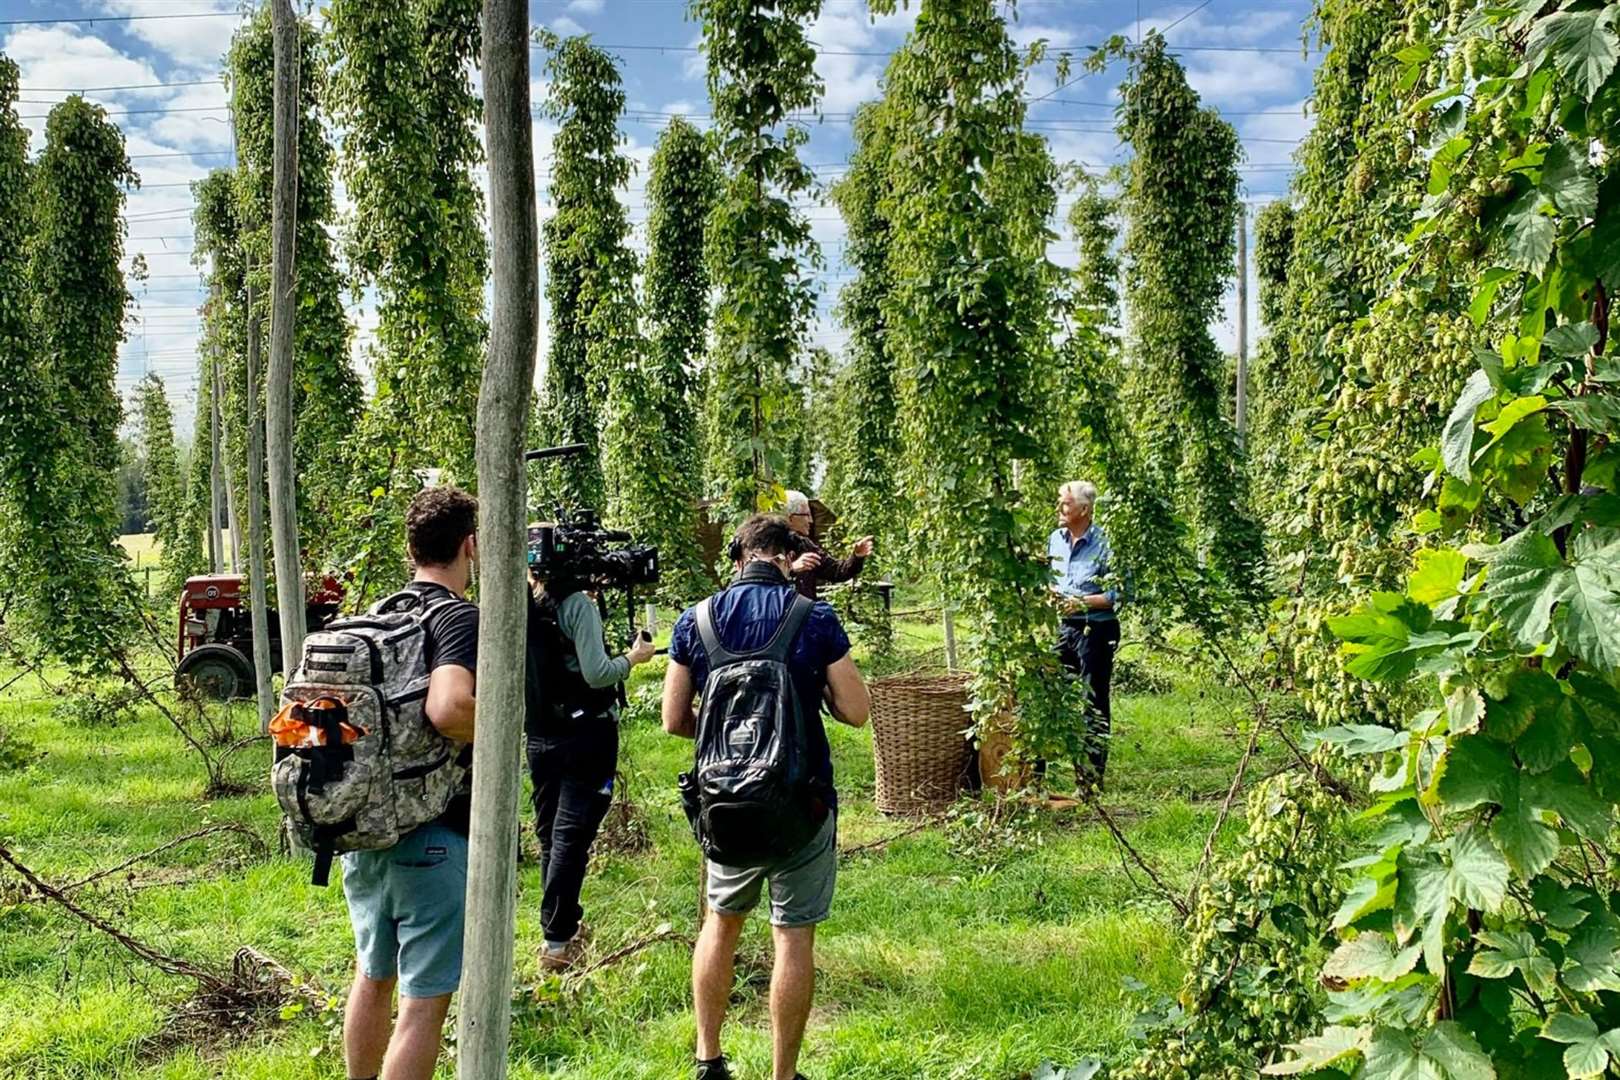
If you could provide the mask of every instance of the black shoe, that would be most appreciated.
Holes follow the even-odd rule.
[[[724,1056],[705,1061],[699,1061],[696,1066],[695,1080],[733,1080]]]

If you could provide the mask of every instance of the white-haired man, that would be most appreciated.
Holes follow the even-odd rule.
[[[1049,538],[1049,554],[1054,578],[1053,589],[1063,617],[1058,650],[1065,667],[1085,680],[1092,700],[1087,715],[1087,763],[1075,762],[1077,784],[1082,788],[1101,787],[1111,731],[1110,685],[1120,631],[1116,613],[1118,590],[1102,586],[1110,573],[1111,549],[1105,533],[1093,520],[1097,488],[1087,481],[1071,481],[1060,486],[1057,507],[1058,526]]]
[[[792,562],[793,582],[798,592],[811,600],[818,599],[818,585],[839,583],[852,580],[860,574],[866,558],[873,554],[874,542],[870,535],[856,540],[847,559],[834,559],[811,535],[813,518],[808,497],[802,492],[789,490],[786,494],[785,515],[793,532],[799,537],[799,550]]]

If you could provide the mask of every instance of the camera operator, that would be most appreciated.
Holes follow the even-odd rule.
[[[544,888],[541,911],[544,940],[539,959],[543,971],[564,972],[579,960],[585,943],[579,901],[591,847],[611,802],[617,762],[619,689],[631,669],[654,655],[652,640],[641,633],[625,654],[609,657],[600,612],[586,582],[558,573],[543,581],[536,577],[529,610],[526,682],[526,751],[532,782]]]

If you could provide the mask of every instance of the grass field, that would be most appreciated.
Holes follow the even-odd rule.
[[[911,827],[874,811],[870,733],[838,728],[832,736],[843,806],[841,857],[838,899],[819,940],[820,985],[803,1067],[811,1078],[1013,1080],[1043,1061],[1122,1053],[1131,1019],[1144,1002],[1123,988],[1127,976],[1169,993],[1181,977],[1175,914],[1127,873],[1112,839],[1086,809],[1023,811],[1026,823],[1006,828],[968,811],[881,845]],[[179,1041],[168,1025],[190,990],[48,903],[23,901],[16,878],[0,867],[0,1076],[41,1080],[343,1077],[334,1012],[263,1018],[242,1031],[223,1021],[201,1045],[194,1029]],[[49,882],[73,881],[212,823],[237,822],[273,839],[277,815],[251,748],[238,766],[254,794],[203,801],[202,770],[161,717],[143,711],[112,727],[73,718],[30,678],[0,695],[0,840]],[[341,888],[310,888],[307,865],[280,856],[248,857],[242,836],[226,833],[199,839],[74,892],[79,903],[144,941],[179,957],[226,966],[239,946],[252,945],[319,987],[341,993],[353,958]],[[570,985],[537,977],[538,876],[527,831],[520,900],[512,1076],[526,1078],[668,1078],[686,1075],[692,1046],[687,945],[663,940]],[[1178,670],[1157,694],[1116,693],[1116,735],[1107,801],[1135,845],[1173,881],[1187,881],[1242,747],[1245,706],[1236,693]],[[646,851],[598,854],[585,895],[597,959],[668,926],[688,932],[696,916],[698,858],[678,811],[673,782],[691,747],[656,730],[649,705],[658,671],[641,669],[623,734],[625,786],[651,841]],[[726,1047],[741,1077],[768,1077],[768,932],[761,919],[745,935]],[[33,760],[17,762],[19,740]],[[454,1074],[447,1054],[438,1075]]]

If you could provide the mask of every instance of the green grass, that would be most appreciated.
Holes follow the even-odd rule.
[[[1042,1061],[1121,1053],[1140,999],[1122,989],[1127,976],[1168,993],[1181,977],[1176,916],[1126,872],[1111,837],[1085,811],[1042,811],[1008,849],[963,823],[941,824],[842,859],[835,913],[818,938],[820,982],[803,1068],[816,1078],[1012,1080]],[[0,871],[0,1078],[337,1078],[345,1075],[331,1017],[299,1016],[204,1045],[175,1045],[161,1033],[188,990],[50,905],[16,902],[15,878]],[[27,679],[0,697],[0,727],[44,755],[27,768],[0,765],[0,841],[50,881],[70,881],[212,822],[240,822],[273,837],[277,812],[250,750],[240,765],[257,793],[204,802],[201,769],[162,720],[151,714],[114,728],[86,728],[64,719]],[[220,872],[218,860],[241,849],[231,837],[192,843],[133,869],[138,880],[160,875],[174,883],[139,889],[120,879],[76,893],[85,906],[167,953],[224,966],[241,945],[253,945],[322,987],[341,993],[353,960],[341,888],[310,888],[306,864],[279,857]],[[539,878],[531,855],[521,869],[512,1076],[523,1078],[663,1078],[684,1076],[693,1047],[686,946],[659,943],[567,990],[537,976]],[[1108,803],[1137,847],[1172,881],[1187,882],[1242,746],[1243,701],[1235,692],[1179,672],[1168,693],[1118,698]],[[623,738],[627,790],[651,832],[650,851],[598,859],[584,896],[599,956],[664,924],[690,929],[696,916],[698,858],[675,800],[673,777],[686,763],[691,744],[662,736],[645,709],[632,709]],[[768,1076],[768,929],[755,919],[744,938],[727,1048],[743,1078]],[[908,828],[874,812],[870,733],[839,728],[832,735],[842,801],[841,846],[857,847]],[[642,669],[636,690],[648,696],[659,673]],[[1264,775],[1279,763],[1262,759],[1252,775]],[[454,1075],[447,1055],[438,1075]]]

